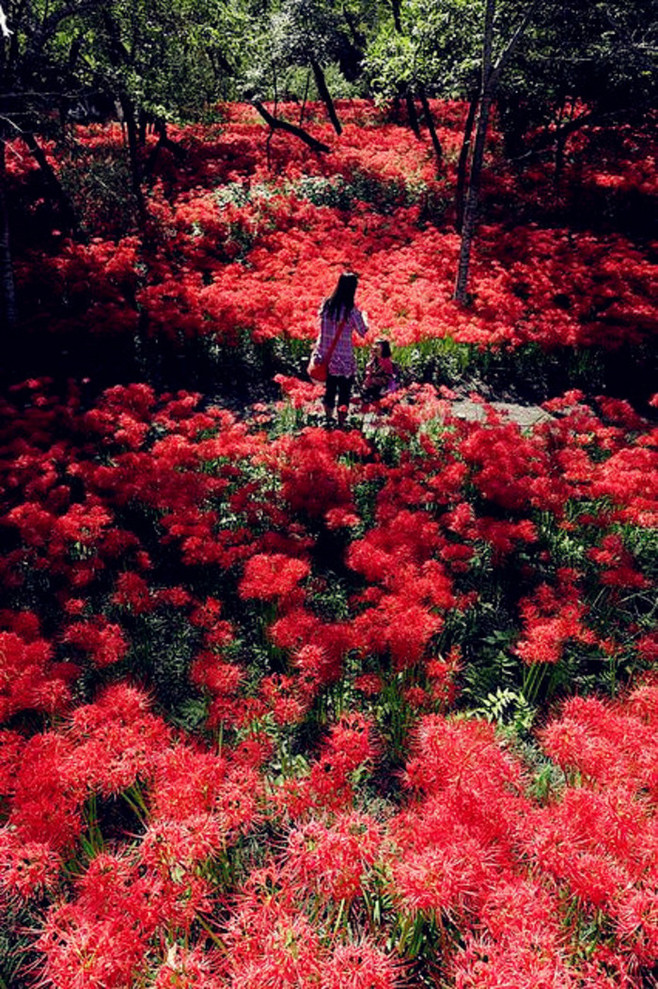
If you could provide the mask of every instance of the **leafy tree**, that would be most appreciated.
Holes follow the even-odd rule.
[[[480,0],[476,4],[465,0],[434,0],[428,4],[416,0],[399,0],[392,8],[392,23],[382,29],[368,52],[367,65],[374,88],[384,96],[392,96],[402,88],[410,95],[416,91],[423,100],[427,92],[444,97],[468,97],[470,105],[458,168],[457,204],[457,225],[462,237],[455,290],[455,299],[465,302],[471,248],[479,213],[479,197],[487,128],[502,74],[538,7],[538,0]],[[473,128],[476,134],[471,151]]]
[[[471,4],[438,2],[423,3],[418,0],[400,0],[392,6],[391,17],[380,21],[378,34],[369,46],[365,64],[373,91],[379,98],[405,98],[411,127],[419,134],[419,126],[414,101],[417,96],[422,105],[438,163],[443,156],[429,108],[428,96],[461,97],[476,65],[472,39],[477,32],[476,8]]]
[[[263,24],[261,37],[256,42],[261,57],[252,58],[254,69],[246,81],[249,92],[261,98],[267,93],[273,93],[275,102],[281,94],[287,95],[296,88],[291,72],[307,70],[304,98],[308,95],[309,82],[312,77],[319,99],[324,103],[330,120],[337,134],[342,130],[327,77],[327,68],[335,66],[346,84],[354,83],[361,75],[361,64],[369,33],[376,17],[378,5],[370,0],[349,0],[339,5],[323,0],[285,0],[273,7]]]
[[[630,0],[619,3],[593,0],[561,0],[560,4],[540,5],[529,31],[530,43],[518,50],[512,70],[501,82],[498,104],[508,157],[522,160],[553,148],[555,159],[556,188],[559,184],[567,140],[575,131],[590,124],[614,126],[625,121],[638,120],[655,106],[658,93],[658,2],[651,0],[640,3]]]
[[[41,168],[48,194],[59,203],[62,227],[74,232],[78,224],[69,197],[50,166],[36,135],[62,136],[70,119],[83,118],[100,102],[110,114],[118,107],[128,140],[131,190],[136,218],[141,229],[145,224],[143,180],[155,158],[146,159],[142,151],[149,121],[157,128],[158,148],[166,146],[180,157],[182,153],[167,136],[167,121],[199,119],[219,98],[235,96],[235,81],[244,71],[240,41],[250,26],[250,4],[231,0],[182,0],[174,6],[161,0],[6,0],[3,38],[0,38],[0,288],[4,321],[9,327],[16,321],[4,177],[4,142],[20,136]]]
[[[6,142],[20,136],[41,168],[47,189],[60,204],[63,224],[71,230],[76,226],[71,205],[48,162],[36,137],[39,132],[51,132],[64,112],[68,101],[78,97],[81,84],[74,71],[75,47],[72,42],[78,21],[92,6],[91,0],[55,0],[49,4],[35,0],[8,0],[2,7],[0,51],[0,316],[4,330],[12,332],[17,320],[17,309],[13,274],[6,183]]]
[[[378,33],[367,52],[366,67],[374,93],[386,99],[405,94],[413,118],[413,93],[469,99],[469,107],[459,162],[456,198],[456,225],[462,236],[454,298],[466,302],[471,248],[480,210],[479,196],[488,122],[494,105],[499,109],[507,153],[523,162],[529,133],[539,154],[554,148],[557,186],[568,136],[589,123],[617,123],[634,118],[656,104],[657,0],[646,3],[599,0],[562,0],[545,4],[531,0],[480,0],[476,3],[459,0],[435,0],[426,4],[415,0],[391,2],[389,16],[380,20]]]
[[[526,0],[508,32],[504,32],[499,17],[497,21],[497,0],[486,0],[482,36],[480,85],[478,97],[478,114],[461,230],[461,240],[454,294],[455,300],[464,303],[467,298],[467,287],[472,243],[478,221],[481,179],[487,130],[493,101],[496,97],[501,75],[520,41],[539,5],[539,0]]]

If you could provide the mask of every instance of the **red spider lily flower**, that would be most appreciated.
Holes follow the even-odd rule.
[[[217,952],[208,952],[198,947],[190,949],[175,943],[167,949],[166,961],[154,971],[154,989],[223,989],[225,982],[220,975],[222,965]]]
[[[261,902],[251,897],[245,897],[245,901],[229,923],[225,937],[228,950],[228,967],[231,984],[242,989],[260,989],[265,985],[283,989],[298,989],[320,982],[325,952],[321,945],[319,934],[304,914],[274,900]]]
[[[222,662],[220,658],[215,652],[203,651],[194,660],[190,668],[190,679],[192,683],[199,687],[207,689],[213,696],[234,696],[239,689],[241,683],[246,675],[246,671],[236,664]]]
[[[314,687],[319,687],[331,681],[331,663],[323,646],[317,643],[309,642],[296,650],[293,656],[293,665],[299,671],[301,681],[300,688],[305,689],[312,693]]]
[[[290,402],[294,408],[302,408],[307,405],[317,402],[321,394],[321,389],[313,382],[306,382],[299,379],[281,374],[274,375],[274,381],[280,386],[283,393]]]
[[[418,685],[412,685],[405,688],[402,692],[402,696],[404,701],[408,707],[416,712],[426,711],[431,709],[432,703],[431,695],[422,687]]]
[[[352,485],[358,480],[359,474],[357,468],[350,468],[338,459],[347,455],[361,457],[369,455],[369,448],[362,436],[354,431],[332,433],[322,429],[308,428],[293,439],[286,437],[276,442],[267,458],[273,458],[282,478],[282,496],[293,511],[317,518],[324,517],[328,511],[338,508],[353,512]]]
[[[442,711],[450,707],[454,704],[458,694],[459,688],[455,678],[462,669],[461,652],[459,646],[454,646],[450,651],[445,659],[441,658],[431,659],[426,663],[426,673],[429,683],[429,688],[432,698],[439,703]]]
[[[83,830],[81,808],[85,793],[84,781],[77,780],[71,766],[71,757],[74,750],[72,742],[61,735],[51,732],[36,735],[28,741],[23,748],[20,765],[15,775],[14,790],[7,824],[15,831],[17,838],[26,843],[35,842],[48,845],[57,852],[70,849]]]
[[[150,825],[143,836],[139,848],[139,860],[153,872],[161,872],[166,880],[175,875],[177,883],[183,880],[178,878],[181,872],[190,870],[215,856],[221,855],[224,848],[224,833],[218,818],[211,814],[196,813],[183,820],[159,819]]]
[[[391,953],[366,938],[357,943],[337,945],[324,963],[320,985],[321,989],[392,989],[405,984],[403,968],[399,960]]]
[[[419,798],[390,823],[390,834],[400,851],[393,865],[393,886],[407,911],[443,911],[450,917],[471,923],[497,876],[517,868],[518,858],[513,837],[529,807],[521,788],[522,775],[519,763],[504,752],[497,742],[493,727],[482,722],[451,722],[435,714],[421,718],[415,732],[415,753],[407,763],[405,779],[419,790]]]
[[[77,897],[71,902],[55,906],[49,911],[36,946],[44,957],[44,976],[54,984],[63,987],[76,985],[117,987],[128,984],[143,966],[147,941],[157,928],[157,907],[148,901],[158,893],[148,878],[141,877],[127,858],[100,852],[77,883]]]
[[[152,811],[151,821],[156,833],[161,823],[176,840],[187,841],[194,848],[195,821],[200,822],[206,837],[200,836],[200,847],[221,839],[222,845],[248,830],[259,818],[263,787],[256,765],[249,765],[243,754],[239,765],[230,765],[225,758],[188,745],[181,744],[165,750],[155,761],[154,774],[150,796]],[[181,825],[180,835],[175,828],[177,824]]]
[[[299,723],[308,711],[313,694],[300,689],[301,685],[296,678],[275,674],[262,679],[260,690],[260,696],[267,708],[271,710],[275,722],[280,725]]]
[[[49,843],[32,841],[23,842],[16,838],[15,834],[5,829],[0,829],[0,895],[10,903],[23,903],[34,897],[40,897],[56,888],[62,863],[60,857]]]
[[[325,515],[325,519],[327,526],[330,530],[335,530],[343,528],[353,528],[359,525],[361,520],[355,512],[341,508],[332,508]]]
[[[130,611],[134,614],[146,614],[151,612],[156,608],[156,603],[146,580],[138,574],[133,572],[125,572],[117,578],[115,591],[112,597],[112,602]]]
[[[189,617],[190,622],[194,625],[202,628],[208,630],[212,629],[216,623],[221,613],[222,605],[218,599],[211,597],[207,597],[203,603],[195,607]]]
[[[164,748],[157,756],[154,763],[150,802],[155,819],[184,820],[194,815],[214,811],[227,778],[228,767],[226,758],[191,745],[179,744]]]
[[[191,604],[193,599],[189,591],[179,585],[158,589],[154,594],[154,598],[158,606],[168,606],[178,608],[184,608]]]
[[[371,765],[377,753],[370,722],[360,714],[345,715],[337,724],[333,725],[321,749],[318,759],[312,763],[308,774],[298,779],[284,780],[276,797],[276,805],[295,819],[303,818],[311,808],[336,812],[351,806],[354,796],[352,781],[354,773]]]
[[[266,600],[283,597],[290,594],[310,572],[310,565],[304,560],[290,558],[284,554],[275,553],[271,554],[254,554],[245,563],[243,576],[239,586],[239,593],[242,598],[255,598],[261,600]]]
[[[355,689],[367,697],[376,697],[382,690],[384,686],[381,677],[376,674],[371,674],[365,673],[356,677],[353,684]]]
[[[5,797],[13,792],[15,776],[20,764],[22,751],[26,740],[19,732],[6,729],[0,729],[0,795]]]
[[[122,629],[118,624],[110,622],[102,615],[97,615],[91,620],[73,623],[68,626],[63,636],[63,640],[78,647],[88,653],[94,665],[101,668],[118,663],[127,653],[129,646]]]
[[[293,652],[293,664],[299,668],[306,685],[311,692],[316,688],[335,682],[340,676],[345,653],[352,647],[354,634],[350,623],[331,622],[325,623],[314,614],[296,602],[292,602],[291,607],[270,626],[268,634],[275,646]]]
[[[600,546],[589,549],[588,556],[598,564],[605,568],[600,575],[601,583],[610,586],[626,588],[644,588],[649,586],[649,580],[635,568],[633,557],[624,546],[621,537],[617,534],[607,534],[601,541]]]
[[[72,714],[66,738],[76,745],[70,757],[70,766],[76,780],[105,795],[118,794],[137,782],[151,778],[155,770],[155,758],[160,748],[168,744],[172,734],[163,720],[149,711],[149,700],[144,693],[122,682],[104,689],[95,703],[79,707]]]
[[[576,770],[590,782],[606,784],[620,784],[655,793],[658,777],[655,766],[656,748],[654,736],[657,720],[652,704],[655,687],[638,687],[623,704],[609,704],[595,697],[573,698],[564,703],[561,717],[548,725],[541,734],[542,743],[550,755],[566,770]]]
[[[459,989],[504,989],[513,985],[517,989],[572,989],[576,984],[573,973],[565,962],[562,951],[536,943],[512,942],[501,947],[488,941],[469,937],[464,950],[457,957],[451,967],[455,986]]]
[[[515,652],[528,664],[537,662],[556,663],[562,658],[564,647],[569,640],[589,645],[596,641],[596,635],[583,621],[587,613],[585,604],[580,600],[575,574],[565,569],[558,572],[558,583],[556,587],[545,584],[540,585],[528,598],[522,599],[519,606],[523,619],[522,638],[516,643]]]
[[[128,917],[118,913],[100,919],[66,904],[47,919],[42,933],[36,942],[36,948],[44,956],[43,979],[64,989],[82,986],[89,989],[102,986],[113,989],[132,984],[142,967],[147,947],[147,938],[133,927]]]
[[[350,903],[361,894],[365,874],[375,861],[380,850],[382,839],[381,827],[374,819],[358,812],[338,814],[330,826],[314,819],[299,825],[289,835],[282,875],[292,884],[312,891],[323,901],[329,899],[337,903],[343,900]]]
[[[14,632],[0,632],[0,677],[2,684],[0,691],[0,721],[4,721],[21,711],[35,710],[52,715],[66,709],[71,699],[70,683],[79,675],[79,667],[72,663],[53,662],[54,650],[52,645],[44,639],[37,638],[27,642]]]
[[[632,955],[640,965],[650,967],[655,965],[658,958],[658,897],[655,888],[635,889],[627,888],[620,895],[613,911],[616,921],[616,930],[623,944],[629,947]]]
[[[412,585],[404,595],[392,594],[383,595],[375,608],[369,608],[355,618],[353,623],[354,647],[365,653],[380,654],[389,651],[396,671],[417,664],[422,658],[431,639],[443,626],[443,619],[415,600]]]

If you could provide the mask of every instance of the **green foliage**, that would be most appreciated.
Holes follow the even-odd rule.
[[[135,617],[131,638],[133,646],[127,660],[137,676],[141,676],[151,685],[160,704],[179,721],[194,716],[190,703],[189,667],[198,641],[198,631],[191,626],[184,616],[175,611],[158,611],[152,614]]]
[[[513,690],[518,683],[518,661],[512,654],[512,645],[516,637],[516,629],[512,628],[500,629],[495,627],[501,617],[500,610],[491,602],[482,599],[463,619],[455,619],[463,626],[462,641],[466,644],[469,640],[475,640],[478,644],[470,647],[473,651],[463,672],[463,693],[469,704],[477,705],[481,699],[492,695],[498,690]],[[478,633],[481,628],[486,629],[488,625],[494,627],[478,639]],[[450,627],[453,636],[457,632]]]
[[[430,92],[447,97],[462,96],[466,85],[478,63],[482,26],[482,4],[451,0],[447,3],[434,1],[429,3],[418,0],[401,0],[399,6],[401,31],[390,18],[380,20],[378,34],[369,46],[364,65],[374,95],[386,99],[398,95],[407,88],[412,89],[421,84]]]
[[[539,4],[535,18],[529,27],[527,43],[516,53],[511,71],[501,80],[500,115],[509,154],[517,155],[525,151],[523,137],[531,131],[550,124],[565,129],[565,135],[579,128],[580,122],[592,118],[612,123],[642,112],[655,104],[657,89],[655,33],[658,14],[657,0],[607,3],[600,0],[566,0],[558,5]]]
[[[126,234],[134,228],[137,205],[136,200],[130,189],[130,165],[125,148],[118,154],[115,149],[100,158],[97,153],[90,153],[79,146],[73,145],[70,154],[57,173],[62,186],[70,198],[79,222],[81,234],[92,237],[98,229],[111,229],[118,235]]]
[[[0,989],[27,989],[34,984],[34,969],[39,963],[39,959],[33,949],[34,939],[32,933],[35,921],[35,914],[26,907],[11,906],[4,911],[2,926],[0,930]]]

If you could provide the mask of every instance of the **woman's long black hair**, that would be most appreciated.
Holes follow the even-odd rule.
[[[358,276],[352,272],[343,272],[339,277],[336,287],[332,295],[324,302],[323,307],[324,311],[333,319],[337,319],[342,310],[343,315],[347,315],[354,307],[355,296],[358,280]]]

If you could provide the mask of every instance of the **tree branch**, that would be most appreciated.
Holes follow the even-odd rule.
[[[323,152],[330,152],[332,148],[315,138],[302,128],[281,119],[273,116],[259,100],[251,100],[252,104],[273,131],[279,129],[292,134],[298,138],[314,151]]]
[[[495,84],[503,69],[509,60],[522,37],[535,11],[540,4],[540,0],[533,0],[526,10],[511,38],[507,45],[498,58],[492,70],[492,80]]]

